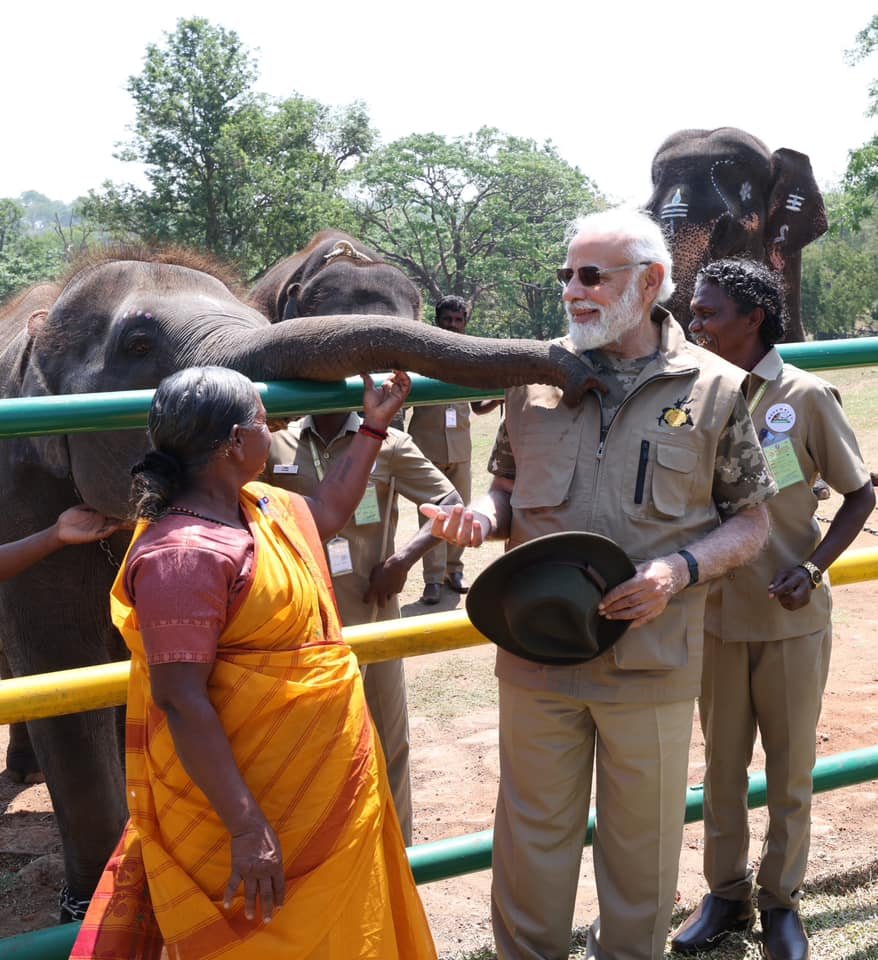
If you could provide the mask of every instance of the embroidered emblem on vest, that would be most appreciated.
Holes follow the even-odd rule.
[[[688,425],[694,425],[691,415],[691,408],[685,405],[691,403],[691,398],[682,398],[675,401],[673,406],[664,408],[657,419],[659,425],[663,424],[672,428],[677,428]]]

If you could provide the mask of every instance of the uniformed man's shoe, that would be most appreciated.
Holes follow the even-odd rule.
[[[435,605],[439,603],[441,598],[441,584],[437,583],[426,583],[421,597],[420,602],[427,605]]]
[[[708,951],[718,946],[729,933],[749,930],[753,924],[755,916],[751,900],[734,901],[709,894],[702,899],[701,903],[689,917],[672,935],[671,946],[675,952],[686,954]]]
[[[807,960],[810,956],[809,942],[797,910],[782,908],[774,908],[760,912],[763,933],[762,946],[763,956],[769,960]]]
[[[462,572],[455,571],[446,575],[445,582],[450,589],[459,594],[466,594],[469,589],[469,585],[466,581]]]

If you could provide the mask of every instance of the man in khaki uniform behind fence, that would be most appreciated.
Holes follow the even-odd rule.
[[[335,593],[343,626],[396,619],[400,616],[398,597],[412,565],[437,543],[426,525],[405,545],[395,548],[399,495],[414,503],[454,504],[461,500],[445,476],[425,457],[406,433],[390,427],[380,447],[365,496],[351,519],[335,538],[325,545]],[[306,496],[313,494],[331,461],[343,455],[363,423],[355,412],[306,416],[274,434],[266,472],[267,481]],[[412,844],[412,818],[407,701],[403,660],[399,659],[375,662],[363,668],[366,697],[385,755],[393,798],[407,847]]]
[[[472,445],[470,427],[470,412],[483,415],[499,405],[499,399],[464,403],[419,406],[413,409],[408,429],[417,446],[451,482],[459,493],[464,503],[469,502],[471,495],[471,467]],[[424,590],[420,601],[432,606],[440,602],[443,583],[456,593],[466,593],[468,586],[463,572],[462,547],[442,543],[425,555],[423,562]],[[435,308],[436,325],[443,329],[464,334],[471,315],[470,305],[461,297],[450,295],[440,299]]]
[[[577,220],[565,265],[558,273],[571,326],[563,344],[592,369],[597,386],[577,409],[567,408],[555,388],[534,385],[506,391],[507,412],[488,466],[494,477],[489,492],[468,510],[421,507],[434,521],[433,532],[464,546],[479,546],[486,536],[505,538],[510,548],[549,533],[571,530],[601,534],[614,540],[635,561],[636,575],[605,594],[598,611],[609,619],[631,621],[631,627],[607,652],[576,666],[539,664],[499,649],[495,668],[499,680],[500,782],[494,833],[492,920],[500,960],[558,960],[567,956],[594,768],[598,815],[593,854],[600,915],[589,930],[589,955],[602,960],[658,960],[663,957],[674,900],[684,818],[689,746],[695,697],[699,690],[706,582],[751,559],[762,549],[769,528],[763,501],[775,492],[740,389],[744,373],[689,343],[675,320],[655,303],[671,294],[670,256],[659,227],[641,213],[612,210]],[[505,604],[502,589],[494,602]]]

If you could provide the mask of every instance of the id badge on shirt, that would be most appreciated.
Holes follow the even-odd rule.
[[[445,427],[448,429],[457,429],[457,412],[455,407],[450,406],[445,408]]]
[[[356,509],[354,516],[356,526],[375,523],[380,522],[380,512],[376,487],[374,483],[369,483],[361,500]]]
[[[352,573],[353,569],[349,541],[345,538],[337,536],[326,542],[326,549],[330,573],[334,577]]]
[[[783,489],[799,482],[804,482],[805,478],[798,460],[791,438],[778,435],[767,430],[763,430],[760,435],[764,455],[779,490]]]

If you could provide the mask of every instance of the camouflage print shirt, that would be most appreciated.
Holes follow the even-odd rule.
[[[778,491],[766,463],[742,393],[719,439],[716,454],[712,492],[715,505],[720,516],[726,519],[743,509],[760,503]],[[607,388],[607,393],[601,396],[602,429],[607,429],[641,373],[654,358],[655,354],[643,358],[623,359],[612,357],[599,350],[588,351],[588,357],[600,380]],[[516,475],[515,462],[504,420],[500,425],[488,463],[488,470],[493,475],[512,480]]]

